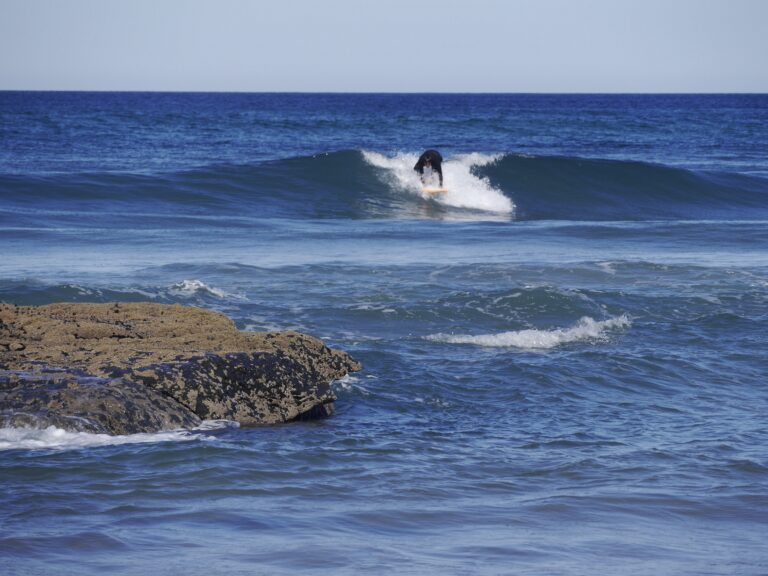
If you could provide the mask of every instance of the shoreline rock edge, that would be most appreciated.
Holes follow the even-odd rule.
[[[62,303],[39,306],[0,305],[0,425],[44,427],[52,425],[68,430],[113,434],[126,434],[196,427],[206,419],[227,419],[246,425],[272,424],[331,415],[335,399],[330,383],[362,367],[344,351],[331,349],[317,338],[293,331],[260,333],[239,331],[229,317],[217,312],[188,306],[147,303],[116,303],[102,304]]]

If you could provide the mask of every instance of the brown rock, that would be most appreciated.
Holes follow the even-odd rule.
[[[55,304],[38,307],[0,306],[0,326],[9,347],[0,347],[0,417],[11,423],[38,417],[40,424],[78,422],[76,429],[86,428],[85,421],[94,430],[118,433],[188,427],[204,419],[230,419],[246,424],[267,424],[330,414],[335,397],[330,389],[330,382],[360,368],[359,364],[343,352],[327,348],[320,340],[296,332],[252,333],[238,331],[231,320],[221,314],[202,309],[172,305],[123,303],[118,304]]]

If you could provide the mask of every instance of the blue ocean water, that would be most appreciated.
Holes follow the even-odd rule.
[[[0,429],[0,568],[3,574],[360,574],[767,574],[768,570],[768,152],[768,95],[445,95],[62,93],[0,92],[0,301],[26,305],[65,301],[146,301],[189,304],[223,311],[245,330],[296,329],[318,336],[362,361],[365,370],[334,384],[338,413],[330,419],[263,428],[241,428],[211,424],[205,429],[120,437],[68,433],[60,430]],[[443,152],[447,195],[425,198],[411,166],[428,146]]]

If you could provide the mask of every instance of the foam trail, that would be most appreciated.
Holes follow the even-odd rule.
[[[430,197],[422,192],[422,185],[418,175],[413,169],[418,159],[417,154],[400,153],[394,156],[387,156],[376,152],[364,151],[362,156],[369,164],[385,170],[387,183],[398,189],[432,199],[444,205],[500,213],[512,213],[515,207],[513,202],[499,190],[492,187],[488,180],[472,174],[471,169],[475,166],[482,166],[497,161],[499,156],[474,153],[455,156],[443,162],[444,183],[450,192],[434,197]]]
[[[597,321],[588,317],[582,317],[574,326],[565,329],[543,330],[531,329],[505,332],[497,334],[477,335],[434,334],[425,338],[429,340],[455,344],[472,344],[490,347],[512,347],[524,349],[550,349],[563,344],[587,340],[597,340],[604,339],[608,330],[629,327],[632,321],[625,315],[602,321]]]
[[[153,433],[141,433],[126,435],[114,435],[67,431],[53,426],[41,429],[25,427],[19,428],[0,428],[0,450],[19,449],[45,449],[62,450],[130,444],[153,443],[175,441],[207,440],[213,437],[195,433],[189,430],[177,430]],[[195,431],[207,431],[231,426],[237,424],[232,422],[211,420],[203,422]]]

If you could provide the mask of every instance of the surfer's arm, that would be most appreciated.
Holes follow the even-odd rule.
[[[419,160],[414,167],[414,171],[415,171],[420,174],[420,178],[423,184],[424,182],[424,163],[420,158]]]
[[[439,179],[440,187],[443,187],[443,177],[442,168],[440,163],[437,163],[433,168],[438,174],[439,175]]]

